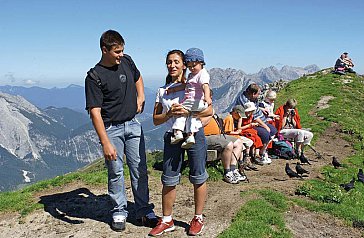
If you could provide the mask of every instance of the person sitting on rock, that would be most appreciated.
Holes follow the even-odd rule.
[[[334,68],[335,69],[334,71],[336,74],[345,75],[346,72],[352,73],[356,73],[355,72],[352,68],[354,67],[353,61],[348,57],[348,53],[346,52],[344,52],[336,61]]]

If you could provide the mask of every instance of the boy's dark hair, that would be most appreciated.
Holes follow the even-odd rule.
[[[100,40],[100,49],[105,46],[107,50],[111,50],[112,47],[116,45],[125,45],[125,42],[123,38],[117,31],[113,30],[108,30],[101,35]]]
[[[250,84],[246,89],[246,92],[253,94],[256,94],[260,89],[260,87],[255,83]]]

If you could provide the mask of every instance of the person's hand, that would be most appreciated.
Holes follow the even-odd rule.
[[[173,105],[172,103],[171,109],[170,109],[173,116],[185,116],[185,117],[189,115],[190,113],[189,111],[184,108],[181,104],[175,103]]]
[[[117,154],[117,152],[113,145],[110,142],[104,145],[103,146],[103,150],[104,158],[107,160],[116,160]]]
[[[259,126],[259,123],[255,122],[252,122],[251,125],[251,127],[255,127]]]
[[[145,100],[138,98],[137,99],[137,113],[142,113],[144,109],[145,101]]]
[[[273,118],[275,120],[280,120],[280,116],[278,115],[274,115]]]
[[[261,112],[262,111],[264,115],[268,116],[269,114],[269,110],[265,108],[261,108]]]

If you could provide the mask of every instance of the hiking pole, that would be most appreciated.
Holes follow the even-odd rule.
[[[317,157],[317,158],[322,159],[324,159],[322,155],[317,151],[314,149],[314,147],[309,144],[308,143],[309,148],[311,148]]]
[[[244,175],[245,176],[248,183],[250,183],[249,179],[244,170],[243,168],[241,171],[242,171],[242,175]],[[233,151],[232,153],[234,156],[237,162],[238,164],[239,162],[239,161],[237,157]],[[240,170],[238,171],[240,172]]]

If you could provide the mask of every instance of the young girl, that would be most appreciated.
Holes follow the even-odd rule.
[[[274,104],[276,97],[276,92],[272,90],[268,90],[265,95],[264,100],[259,105],[260,108],[263,112],[266,118],[267,122],[271,124],[277,119],[279,119],[279,116],[274,114]]]
[[[210,93],[209,83],[210,77],[207,71],[203,66],[205,65],[204,56],[202,50],[195,48],[191,48],[186,51],[185,58],[185,62],[191,73],[188,76],[186,84],[181,86],[168,89],[167,93],[176,92],[176,91],[185,90],[185,97],[180,103],[186,110],[190,111],[190,116],[186,117],[178,117],[176,118],[172,127],[174,136],[170,139],[172,144],[176,144],[184,139],[182,132],[187,131],[187,139],[182,143],[181,147],[188,150],[195,142],[194,133],[198,131],[202,126],[201,121],[191,115],[194,112],[199,112],[207,108],[212,103]]]
[[[255,112],[256,108],[253,102],[248,102],[244,104],[245,114],[246,117],[241,119],[241,121],[238,128],[239,129],[241,130],[240,135],[244,136],[252,140],[253,141],[253,145],[249,154],[248,154],[244,160],[245,161],[252,158],[248,155],[252,154],[256,163],[262,165],[263,165],[263,163],[259,154],[260,149],[263,147],[262,141],[261,140],[257,133],[257,131],[253,129],[254,127],[259,126],[259,123],[253,121],[253,113]]]

